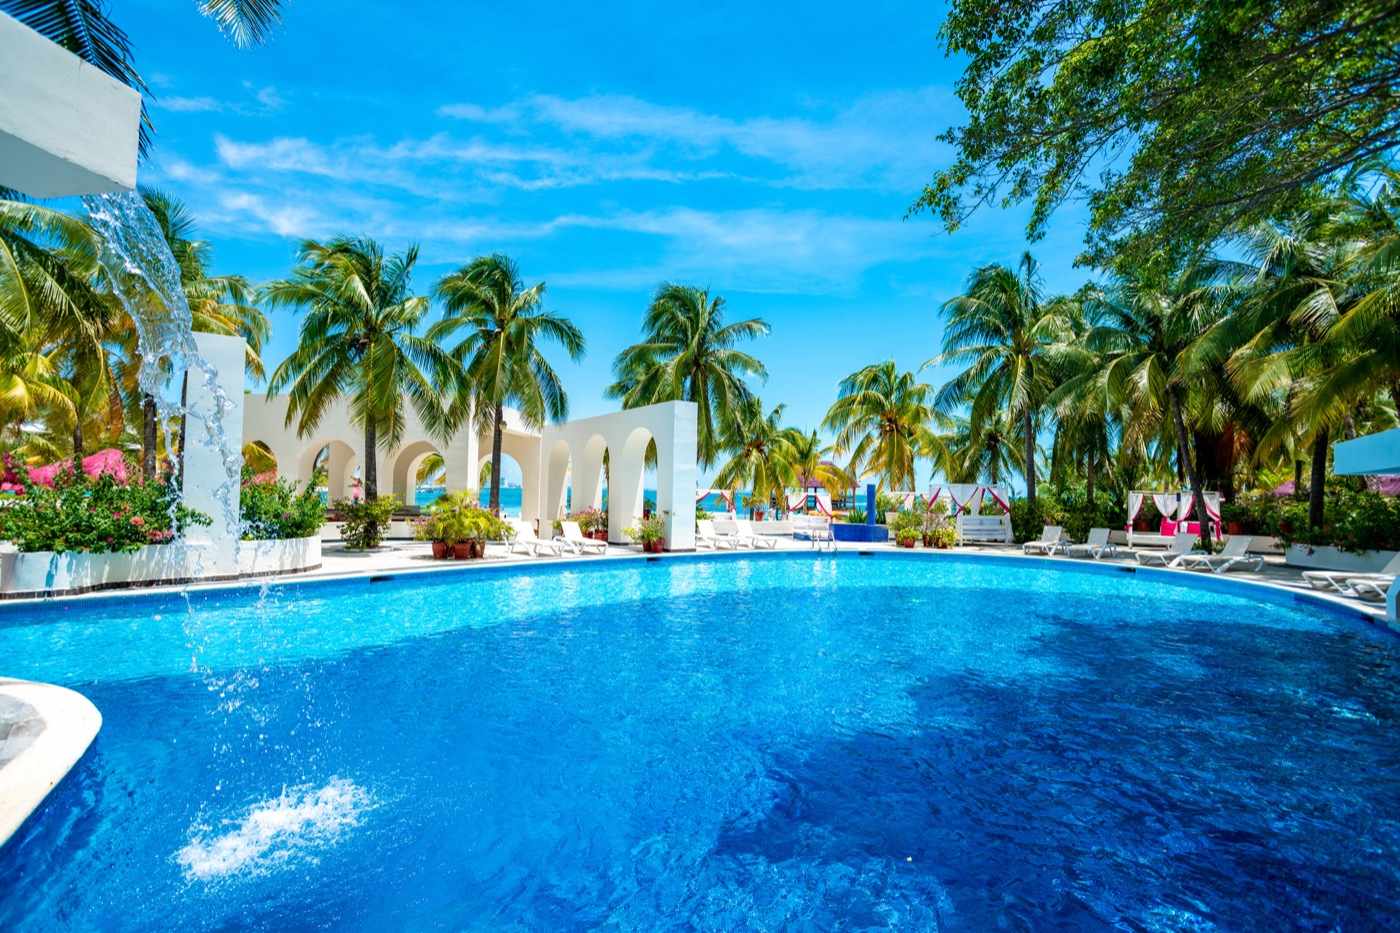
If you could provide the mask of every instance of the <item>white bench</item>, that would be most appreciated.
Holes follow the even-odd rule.
[[[969,541],[1004,543],[1009,544],[1013,542],[1011,523],[1008,514],[998,515],[959,515],[956,520],[956,528],[959,544]]]

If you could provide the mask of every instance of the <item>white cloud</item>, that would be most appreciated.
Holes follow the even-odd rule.
[[[205,96],[197,97],[186,97],[174,96],[172,97],[155,99],[156,104],[159,108],[176,112],[213,112],[221,110],[224,106],[214,98]]]

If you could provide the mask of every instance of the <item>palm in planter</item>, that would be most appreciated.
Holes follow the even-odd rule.
[[[653,515],[646,518],[640,519],[637,524],[625,530],[628,537],[640,542],[645,553],[661,553],[664,549],[664,524],[660,516]]]

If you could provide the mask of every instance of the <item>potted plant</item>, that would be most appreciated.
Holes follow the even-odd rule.
[[[948,524],[944,524],[935,530],[933,534],[933,546],[938,549],[947,549],[952,547],[956,542],[956,532],[955,528]]]
[[[767,500],[754,495],[744,497],[743,507],[751,511],[755,521],[763,521],[767,510],[768,504]]]
[[[632,539],[641,543],[643,551],[647,553],[661,553],[664,549],[664,524],[659,516],[653,515],[639,520],[637,524],[627,529],[626,534]]]
[[[906,548],[913,548],[918,540],[922,532],[923,520],[921,516],[912,511],[900,511],[895,513],[890,523],[890,531],[894,536],[898,546]]]
[[[432,557],[437,560],[446,559],[448,551],[448,544],[442,534],[443,518],[436,514],[431,514],[415,522],[414,536],[416,540],[431,542]]]
[[[937,547],[938,531],[947,526],[947,515],[948,507],[945,501],[939,499],[923,511],[921,532],[924,547]]]

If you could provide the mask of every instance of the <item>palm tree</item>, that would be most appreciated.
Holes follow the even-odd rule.
[[[784,433],[788,448],[787,458],[796,477],[797,485],[804,489],[819,485],[835,496],[852,487],[855,481],[845,470],[830,461],[830,457],[836,454],[830,445],[823,444],[817,431],[804,432],[796,428],[790,428]]]
[[[769,325],[759,317],[726,324],[724,318],[725,299],[695,287],[663,283],[654,296],[643,321],[644,339],[621,352],[614,362],[615,382],[607,389],[607,397],[621,400],[625,409],[667,401],[686,400],[698,403],[698,454],[701,466],[713,466],[721,449],[721,421],[723,413],[737,410],[752,394],[745,380],[750,377],[766,380],[767,373],[760,360],[735,347],[741,342],[769,334]]]
[[[313,433],[331,402],[348,394],[352,420],[364,429],[364,480],[366,499],[378,497],[376,448],[397,446],[404,428],[404,396],[408,398],[430,433],[446,438],[455,426],[439,401],[440,387],[459,379],[453,362],[434,341],[414,333],[430,307],[427,297],[411,294],[411,276],[418,255],[416,246],[401,254],[386,257],[380,244],[366,238],[338,238],[325,244],[308,240],[300,247],[297,264],[289,277],[269,283],[261,293],[270,304],[305,311],[297,347],[270,375],[268,395],[290,388],[286,424],[296,422],[299,436]]]
[[[568,403],[562,383],[540,349],[544,341],[558,342],[575,362],[583,356],[585,340],[580,330],[564,317],[545,311],[541,306],[546,284],[542,282],[525,288],[515,264],[502,254],[479,257],[439,281],[435,293],[444,305],[444,317],[429,330],[430,339],[439,340],[462,336],[448,351],[465,377],[458,382],[452,403],[455,420],[463,420],[474,410],[479,428],[492,430],[491,473],[489,507],[499,515],[502,444],[505,406],[515,405],[527,424],[538,427],[548,418],[558,420],[567,417]]]
[[[837,398],[824,417],[823,428],[837,432],[833,446],[840,454],[850,454],[851,472],[857,476],[872,473],[879,475],[889,489],[912,489],[916,483],[916,461],[919,456],[942,456],[939,442],[929,426],[935,418],[932,387],[916,381],[913,372],[899,372],[893,361],[867,366],[848,376],[840,383]]]
[[[748,397],[734,410],[726,414],[722,422],[721,448],[731,455],[716,474],[715,483],[720,488],[735,490],[748,486],[754,501],[771,502],[774,495],[780,493],[797,479],[790,442],[792,433],[782,425],[783,404],[765,412],[762,403],[757,397]]]
[[[1021,423],[1023,447],[1022,460],[1029,506],[1036,507],[1036,474],[1035,461],[1037,417],[1053,385],[1050,358],[1069,325],[1062,305],[1045,301],[1037,263],[1027,251],[1015,270],[997,263],[980,267],[971,274],[965,293],[946,302],[943,307],[948,316],[943,339],[943,352],[924,365],[966,364],[966,368],[938,391],[937,406],[944,412],[970,404],[970,419],[974,426],[1003,410]]]
[[[184,204],[170,194],[142,188],[141,195],[179,268],[182,289],[191,313],[192,331],[241,336],[246,344],[245,369],[257,380],[265,376],[260,352],[271,330],[265,316],[252,302],[252,289],[241,275],[211,276],[208,271],[213,252],[206,242],[195,239],[194,222]],[[136,322],[127,315],[125,331],[117,338],[126,360],[120,371],[123,386],[135,404],[139,400],[143,475],[149,480],[155,476],[158,435],[156,398],[140,390],[139,377],[142,364],[137,351],[139,336]],[[144,301],[161,302],[159,295],[139,281],[128,283],[123,292]],[[118,270],[108,270],[109,275],[123,274]]]
[[[1086,301],[1087,330],[1082,345],[1102,361],[1061,385],[1049,400],[1057,405],[1076,399],[1088,413],[1128,412],[1122,423],[1122,443],[1131,449],[1164,437],[1174,439],[1178,465],[1191,483],[1204,547],[1210,545],[1210,522],[1201,493],[1203,488],[1198,457],[1193,456],[1188,423],[1210,399],[1203,390],[1200,369],[1191,365],[1190,352],[1196,340],[1225,314],[1217,283],[1218,269],[1204,260],[1184,265],[1172,275],[1131,277],[1123,273]]]

